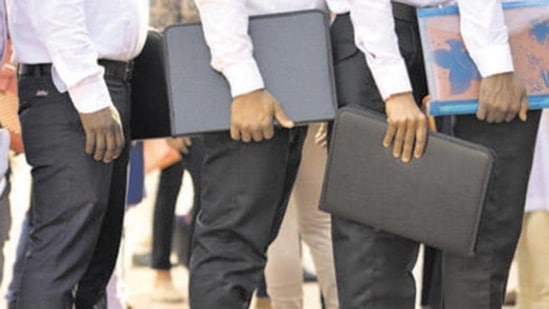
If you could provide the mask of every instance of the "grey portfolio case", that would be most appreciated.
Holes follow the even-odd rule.
[[[493,152],[488,148],[438,133],[430,133],[424,156],[419,159],[413,159],[407,164],[392,156],[392,148],[384,148],[381,143],[387,127],[386,120],[383,115],[362,108],[346,107],[338,112],[332,136],[322,193],[320,208],[337,216],[351,220],[445,250],[464,255],[474,254],[478,228],[493,168],[494,158]]]
[[[265,83],[265,87],[281,102],[288,116],[298,124],[334,119],[336,105],[327,13],[317,10],[294,12],[251,17],[249,23],[249,32],[254,48],[254,55]],[[170,106],[172,135],[184,135],[229,130],[231,97],[228,83],[222,75],[211,68],[210,63],[211,58],[200,23],[169,26],[165,31],[168,92]]]

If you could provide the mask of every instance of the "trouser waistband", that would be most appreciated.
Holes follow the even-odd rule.
[[[121,79],[127,81],[131,79],[133,68],[133,61],[128,62],[112,60],[102,59],[98,60],[98,64],[104,67],[104,77],[111,77]],[[52,63],[42,63],[40,64],[18,64],[18,75],[23,76],[45,76],[51,74]]]

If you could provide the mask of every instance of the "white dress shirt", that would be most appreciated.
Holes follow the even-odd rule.
[[[0,196],[4,191],[7,184],[7,176],[6,176],[8,168],[9,153],[9,149],[10,137],[8,130],[4,128],[0,128]]]
[[[381,95],[385,99],[394,94],[412,91],[404,61],[399,52],[392,16],[391,0],[329,0],[329,4],[334,12],[339,13],[350,11],[355,31],[355,43],[364,53]],[[483,77],[514,70],[508,41],[507,29],[504,23],[500,0],[459,0],[455,1],[441,0],[396,0],[402,3],[417,7],[444,5],[457,3],[460,10],[460,17],[461,33],[468,51]]]
[[[98,59],[105,59],[127,61],[138,55],[144,45],[148,22],[149,0],[7,0],[10,32],[14,48],[14,62],[28,64],[53,63],[52,77],[56,87],[61,92],[68,92],[77,110],[82,113],[89,113],[113,105],[103,76],[104,69],[96,63]]]
[[[318,0],[196,0],[199,7],[206,39],[212,54],[212,66],[226,77],[230,85],[233,97],[258,89],[263,88],[264,84],[252,54],[252,45],[247,34],[248,16],[252,15],[323,7],[323,0]],[[338,14],[350,12],[355,30],[356,44],[364,53],[383,98],[387,98],[393,94],[411,91],[411,86],[404,61],[399,52],[392,15],[391,0],[326,0],[331,11]],[[482,76],[486,76],[513,70],[506,28],[504,22],[499,0],[457,0],[461,14],[461,32],[467,47]],[[397,0],[400,2],[419,7],[449,4],[456,2],[447,0]]]
[[[311,9],[325,9],[324,0],[205,0],[195,0],[199,9],[206,40],[210,48],[212,59],[211,63],[214,69],[221,72],[229,82],[233,97],[253,91],[264,87],[264,83],[256,62],[253,57],[253,49],[251,41],[248,35],[248,16]]]

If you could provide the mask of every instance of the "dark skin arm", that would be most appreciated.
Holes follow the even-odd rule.
[[[86,138],[85,152],[90,155],[96,160],[108,163],[119,157],[125,145],[125,140],[120,118],[118,111],[113,107],[107,107],[92,113],[80,113],[80,117],[83,128],[85,132]]]
[[[247,143],[253,141],[258,142],[270,139],[274,136],[273,119],[276,119],[281,126],[287,128],[292,128],[294,124],[286,115],[279,101],[265,89],[260,89],[234,98],[231,107],[231,120],[230,133],[233,140],[241,141]]]

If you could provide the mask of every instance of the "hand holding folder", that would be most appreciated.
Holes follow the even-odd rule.
[[[422,158],[412,160],[405,165],[393,156],[390,150],[379,145],[388,126],[383,115],[358,107],[344,107],[338,112],[331,140],[321,199],[320,208],[334,215],[351,220],[442,249],[465,255],[472,255],[475,248],[477,232],[494,163],[493,151],[485,147],[435,132],[429,133],[425,152]]]

